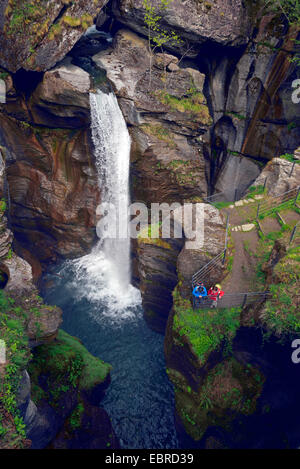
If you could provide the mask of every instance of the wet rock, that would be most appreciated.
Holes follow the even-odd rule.
[[[34,245],[35,256],[41,261],[55,260],[59,257],[78,256],[84,254],[91,246],[95,239],[96,209],[99,199],[99,192],[94,162],[92,143],[88,126],[90,118],[88,91],[89,79],[87,73],[77,67],[73,68],[78,75],[70,75],[73,66],[63,66],[59,72],[48,73],[32,99],[32,114],[41,125],[28,123],[4,114],[0,115],[2,140],[4,140],[7,151],[6,171],[11,201],[11,221],[17,240],[23,248],[27,249]],[[24,105],[21,101],[17,108],[22,109]],[[56,123],[55,128],[47,127]],[[38,98],[40,91],[43,98]]]
[[[73,418],[68,419],[63,428],[51,443],[50,448],[53,449],[118,449],[120,446],[118,440],[115,435],[113,430],[109,416],[103,408],[92,406],[85,401],[79,408],[75,409]],[[78,417],[78,422],[74,422],[74,418]]]
[[[139,238],[137,252],[138,259],[139,285],[142,294],[144,314],[145,319],[151,328],[159,332],[164,332],[169,313],[172,307],[173,302],[172,293],[178,281],[176,267],[178,255],[182,247],[184,241],[179,239],[161,239]]]

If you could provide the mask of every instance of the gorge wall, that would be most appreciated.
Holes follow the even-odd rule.
[[[299,77],[299,69],[289,60],[299,47],[294,40],[298,34],[281,15],[262,14],[258,1],[255,8],[242,0],[207,2],[174,0],[162,14],[162,26],[181,37],[180,46],[168,45],[154,54],[151,67],[142,1],[53,2],[40,1],[34,3],[6,0],[0,8],[1,47],[0,78],[5,81],[7,102],[0,105],[0,136],[3,185],[1,198],[7,198],[8,210],[4,207],[1,222],[1,271],[12,279],[14,271],[19,277],[14,289],[24,280],[25,271],[31,275],[29,266],[14,251],[31,263],[37,276],[48,263],[86,254],[95,242],[96,208],[100,201],[90,131],[89,93],[102,83],[104,74],[117,97],[132,139],[131,168],[131,200],[147,203],[197,203],[213,192],[225,191],[229,200],[238,188],[240,195],[261,172],[268,161],[285,153],[292,153],[300,144],[298,107],[291,99],[293,81]],[[186,432],[196,440],[201,440],[206,428],[202,424],[208,409],[196,416],[195,425],[189,411],[205,400],[200,387],[212,369],[211,381],[217,380],[215,367],[221,363],[221,376],[231,388],[237,385],[243,395],[248,363],[246,359],[229,361],[216,352],[204,364],[199,362],[190,345],[177,331],[180,318],[173,307],[173,290],[181,308],[188,310],[191,276],[224,247],[225,221],[217,210],[205,204],[205,250],[187,250],[182,242],[171,240],[156,243],[145,234],[133,245],[134,281],[141,288],[146,319],[153,329],[163,332],[168,321],[166,352],[171,379],[177,387],[178,414]],[[252,363],[250,396],[256,402],[261,394],[264,378]],[[50,313],[45,306],[45,313],[54,328],[48,335],[52,340],[57,332],[60,312]],[[107,34],[82,35],[95,21]],[[206,419],[207,427],[224,423],[224,412],[217,412],[217,418]],[[233,417],[249,414],[251,409],[240,406],[233,408]],[[61,432],[53,446],[60,447],[64,438]],[[61,421],[56,430],[69,432],[68,421],[63,431]],[[90,403],[86,404],[87,413],[91,412]],[[10,218],[8,227],[4,212]],[[218,277],[225,275],[227,265]],[[180,360],[178,350],[185,352]],[[176,359],[183,367],[175,367]]]

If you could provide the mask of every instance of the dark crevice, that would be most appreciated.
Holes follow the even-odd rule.
[[[12,75],[14,84],[16,91],[22,94],[27,98],[31,95],[38,85],[42,80],[45,72],[28,71],[23,69],[19,69],[16,73]]]
[[[62,7],[59,13],[55,19],[52,24],[57,24],[59,21],[63,16],[70,6],[71,6],[72,2],[70,0],[70,2]]]

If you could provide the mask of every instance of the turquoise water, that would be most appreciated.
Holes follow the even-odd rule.
[[[131,306],[118,312],[114,304],[110,309],[110,301],[106,301],[102,294],[96,295],[95,285],[85,285],[85,277],[80,281],[73,262],[69,262],[47,274],[43,279],[42,294],[47,303],[60,306],[64,312],[62,328],[70,334],[79,338],[91,353],[112,365],[111,384],[101,404],[111,417],[114,429],[120,441],[122,448],[135,449],[169,449],[179,447],[174,424],[174,401],[173,388],[166,375],[163,347],[163,336],[150,330],[144,322],[141,305]],[[87,294],[92,291],[92,295]]]

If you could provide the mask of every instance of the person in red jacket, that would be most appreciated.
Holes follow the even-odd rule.
[[[208,292],[208,296],[212,301],[211,308],[215,307],[216,308],[218,303],[218,299],[222,298],[224,295],[224,291],[221,290],[221,286],[217,284],[215,286],[210,288]]]

